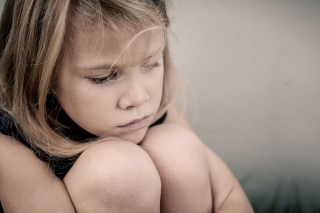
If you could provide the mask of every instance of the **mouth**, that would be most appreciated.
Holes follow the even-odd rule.
[[[133,120],[127,124],[123,125],[124,126],[120,126],[118,127],[126,131],[134,131],[145,127],[149,124],[150,116],[146,116],[140,119],[137,119]]]

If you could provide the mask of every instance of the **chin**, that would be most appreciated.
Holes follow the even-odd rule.
[[[121,138],[128,141],[133,143],[138,144],[142,141],[145,136],[148,129],[140,129],[142,130],[133,131],[135,132],[128,133],[120,137]]]

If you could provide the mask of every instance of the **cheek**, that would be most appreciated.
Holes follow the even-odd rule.
[[[59,102],[62,107],[68,114],[72,114],[90,110],[90,107],[96,106],[97,105],[89,104],[95,102],[99,99],[93,95],[95,93],[90,92],[91,88],[87,85],[81,79],[74,76],[70,76],[66,75],[67,76],[60,76],[62,77],[59,81],[59,87],[56,94]]]
[[[79,85],[73,89],[71,88],[62,92],[61,95],[67,98],[59,99],[63,102],[62,106],[78,112],[83,112],[93,114],[102,111],[111,110],[115,104],[115,98],[112,92],[110,92],[106,89],[102,87],[97,89],[95,86]]]
[[[156,81],[154,85],[155,85],[155,90],[157,94],[157,95],[161,100],[163,93],[162,95],[163,91],[164,76],[164,72],[163,69],[162,69],[159,75],[158,77],[157,75]]]
[[[162,81],[158,81],[156,86],[155,91],[157,98],[161,100],[157,100],[160,101],[161,101],[162,97],[163,93],[162,95],[163,91],[163,81],[161,80]]]
[[[95,86],[84,86],[78,85],[77,89],[72,89],[72,88],[61,91],[59,101],[61,105],[64,110],[74,122],[87,131],[95,135],[102,135],[106,132],[108,128],[113,125],[112,121],[115,121],[116,112],[113,106],[114,102],[114,97],[109,95],[105,95],[108,91],[103,90],[103,91],[95,89]],[[62,97],[68,97],[66,98],[60,98]]]

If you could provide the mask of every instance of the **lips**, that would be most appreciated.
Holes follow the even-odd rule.
[[[150,116],[146,116],[140,119],[137,119],[133,120],[129,123],[122,126],[118,126],[122,129],[128,131],[132,131],[140,129],[146,127],[149,123]]]

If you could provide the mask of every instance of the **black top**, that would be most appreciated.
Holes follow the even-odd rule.
[[[50,156],[46,153],[41,150],[37,150],[33,147],[31,147],[29,143],[22,137],[17,128],[14,124],[10,115],[1,109],[0,110],[0,132],[5,135],[11,136],[15,138],[21,142],[29,148],[34,151],[38,158],[48,163],[58,178],[63,179],[68,172],[74,164],[75,160],[78,156],[75,156],[75,158],[54,158]],[[163,123],[167,115],[167,113],[166,113],[151,125],[150,124],[149,128],[159,124]],[[90,139],[96,137],[89,133],[89,137]],[[81,138],[81,142],[85,142],[86,140],[85,138]],[[65,117],[66,118],[71,119],[65,116]],[[73,131],[69,132],[72,133]]]

